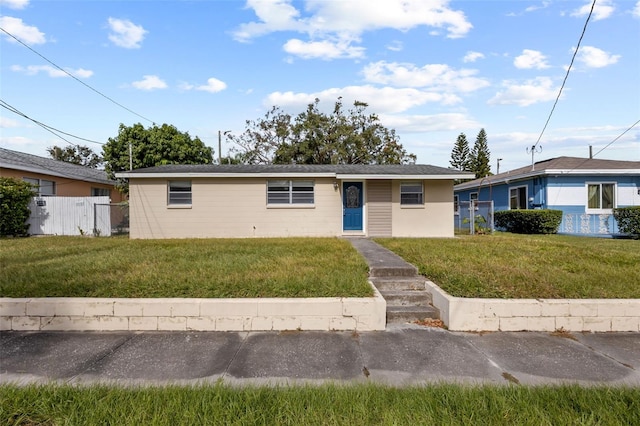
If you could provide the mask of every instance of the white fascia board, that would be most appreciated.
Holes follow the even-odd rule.
[[[114,174],[118,178],[257,178],[310,178],[336,178],[336,173],[132,173],[124,172]]]
[[[640,169],[571,169],[567,170],[559,169],[555,170],[549,169],[545,171],[545,174],[550,175],[640,175]]]
[[[397,175],[393,174],[389,175],[373,174],[337,174],[335,178],[342,180],[444,180],[467,179],[473,177],[473,175],[464,174],[446,175],[442,175],[438,174],[434,175]]]

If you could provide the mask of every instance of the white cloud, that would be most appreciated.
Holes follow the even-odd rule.
[[[392,115],[382,114],[379,116],[381,121],[385,126],[396,130],[403,133],[416,133],[442,131],[459,131],[467,129],[476,129],[482,127],[480,123],[464,114],[460,113],[443,113],[445,114],[423,115]]]
[[[463,60],[464,63],[474,62],[479,59],[484,59],[485,57],[486,56],[482,53],[473,51],[468,51],[464,57]]]
[[[396,52],[401,51],[405,48],[404,47],[402,42],[398,40],[394,40],[393,42],[389,43],[386,47],[387,49]]]
[[[17,65],[11,66],[11,70],[17,72],[22,72],[28,75],[35,75],[41,72],[47,73],[50,77],[54,78],[63,77],[68,77],[69,75],[59,69],[49,65],[31,65],[24,67]],[[66,68],[65,70],[70,74],[76,77],[81,78],[88,78],[93,75],[93,71],[81,68],[77,69]]]
[[[111,32],[108,37],[114,44],[120,47],[131,49],[136,48],[140,48],[143,40],[147,31],[142,26],[133,24],[131,21],[109,17],[108,22]]]
[[[0,136],[0,144],[13,145],[24,146],[33,143],[33,140],[30,139],[26,137],[18,136],[12,136],[6,137],[2,136],[1,138]]]
[[[216,93],[226,89],[227,88],[227,84],[220,80],[215,78],[209,78],[206,85],[203,85],[196,87],[196,90],[209,92],[210,93]]]
[[[471,92],[490,85],[487,80],[476,77],[477,70],[469,69],[455,70],[445,64],[429,64],[422,67],[418,67],[412,64],[392,63],[380,61],[368,65],[362,70],[367,82],[396,86],[411,87],[428,87],[436,90],[456,92]]]
[[[29,4],[29,0],[0,0],[0,6],[5,6],[11,9],[23,9]]]
[[[553,87],[553,83],[551,79],[547,77],[538,77],[535,79],[529,80],[522,84],[519,84],[512,81],[503,81],[502,85],[505,87],[505,90],[499,92],[487,102],[492,105],[509,105],[528,106],[536,103],[550,101],[556,99],[559,88]]]
[[[586,66],[590,68],[600,68],[617,63],[618,59],[622,56],[618,55],[612,55],[598,48],[590,46],[582,46],[579,51],[576,59],[581,62]]]
[[[612,14],[615,9],[612,4],[611,0],[599,0],[594,7],[592,16],[595,21],[604,19],[608,18]],[[588,0],[586,4],[572,12],[570,16],[580,17],[587,16],[591,9],[593,1],[592,0]]]
[[[305,17],[293,4],[291,0],[247,0],[247,7],[255,12],[258,20],[240,25],[234,33],[235,40],[248,41],[272,32],[285,31],[308,34],[310,41],[296,40],[292,45],[290,40],[286,49],[290,54],[301,54],[303,58],[318,58],[320,53],[325,52],[329,55],[336,55],[335,50],[326,44],[318,44],[327,40],[336,47],[342,47],[336,42],[349,40],[348,46],[355,42],[360,42],[360,37],[363,32],[381,29],[395,29],[401,31],[407,31],[420,26],[428,26],[445,30],[449,38],[463,37],[471,30],[472,26],[462,11],[451,9],[448,0],[435,0],[427,2],[420,0],[391,0],[381,1],[359,0],[341,1],[307,0],[304,7]],[[360,51],[349,50],[347,55],[342,54],[338,57],[361,57]]]
[[[521,55],[517,56],[514,60],[514,67],[521,69],[542,69],[549,68],[545,55],[538,51],[528,49],[524,49]]]
[[[317,58],[325,60],[344,58],[360,58],[364,56],[364,48],[360,47],[351,46],[349,41],[339,41],[335,42],[327,40],[305,42],[298,39],[291,39],[284,44],[283,49],[288,53],[306,59],[313,59]]]
[[[638,1],[635,6],[631,13],[632,13],[633,16],[640,18],[640,1]]]
[[[43,44],[46,42],[45,35],[34,26],[30,26],[23,23],[22,19],[6,16],[0,16],[0,26],[26,44],[30,45],[39,44]],[[6,36],[7,40],[11,42],[16,42],[13,38]]]
[[[438,103],[446,105],[452,105],[460,103],[461,99],[455,95],[447,93],[437,93],[410,88],[398,88],[386,87],[380,88],[367,85],[363,86],[349,86],[342,88],[334,88],[312,93],[276,92],[270,94],[263,102],[265,107],[277,105],[286,110],[293,110],[298,111],[305,108],[309,103],[313,103],[316,98],[321,99],[320,106],[328,111],[332,108],[335,101],[341,96],[344,105],[350,107],[355,100],[367,103],[373,111],[380,114],[387,113],[397,113],[405,111],[413,107],[429,103]]]
[[[142,80],[133,82],[132,86],[137,89],[149,91],[159,89],[164,89],[169,86],[161,79],[157,76],[153,75],[144,75]]]
[[[0,116],[0,128],[9,128],[18,127],[18,122],[12,119]]]

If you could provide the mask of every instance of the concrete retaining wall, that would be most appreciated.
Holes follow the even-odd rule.
[[[245,331],[290,330],[355,330],[362,331],[385,330],[386,320],[386,302],[375,289],[375,296],[370,298],[324,298],[284,299],[276,298],[254,299],[189,299],[171,298],[167,299],[85,298],[0,298],[0,330],[85,330],[106,331],[127,330],[131,331],[154,330]]]
[[[640,299],[498,299],[464,298],[451,296],[432,282],[426,281],[427,290],[432,292],[434,306],[440,310],[441,318],[450,331],[551,331],[562,330],[578,332],[586,331],[597,332],[609,332],[640,331]]]

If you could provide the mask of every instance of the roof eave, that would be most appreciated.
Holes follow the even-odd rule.
[[[116,178],[223,178],[324,178],[333,178],[343,180],[353,179],[354,180],[362,179],[371,180],[403,180],[401,179],[441,180],[468,179],[474,175],[465,174],[405,174],[401,175],[391,174],[348,174],[331,172],[309,173],[300,172],[296,173],[289,172],[285,173],[230,173],[184,172],[142,173],[137,173],[124,172],[115,174]]]

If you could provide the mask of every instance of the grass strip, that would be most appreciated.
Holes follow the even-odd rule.
[[[126,388],[102,386],[79,387],[51,385],[32,385],[24,387],[13,385],[0,385],[0,418],[8,425],[83,425],[88,424],[149,425],[191,425],[196,424],[253,425],[258,424],[281,425],[405,425],[430,424],[465,425],[474,424],[493,425],[516,424],[522,425],[607,424],[640,424],[640,389],[619,387],[546,386],[542,387],[438,385],[420,387],[398,388],[370,384],[345,386],[336,385],[283,387],[233,387],[218,384],[210,386],[186,387],[154,387]]]
[[[419,273],[427,277],[451,295],[461,297],[500,298],[572,298],[576,299],[595,298],[640,298],[640,240],[624,240],[556,235],[522,235],[503,233],[490,235],[465,236],[449,239],[375,239],[379,243],[419,268]]]
[[[347,241],[335,238],[225,239],[154,240],[132,240],[121,238],[46,237],[0,240],[0,297],[111,297],[134,298],[138,297],[229,298],[303,297],[367,297],[373,294],[367,280],[368,268],[364,260]]]

